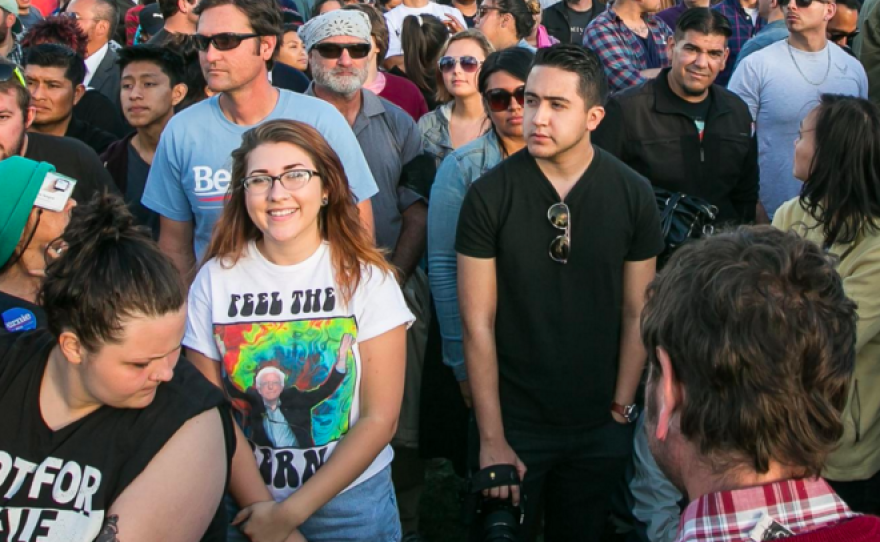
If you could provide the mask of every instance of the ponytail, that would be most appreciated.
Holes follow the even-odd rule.
[[[438,18],[432,15],[424,14],[407,16],[404,20],[401,33],[401,44],[404,55],[404,66],[407,77],[420,88],[423,92],[433,96],[437,90],[435,81],[439,56],[449,36],[449,32],[445,24]]]
[[[89,351],[98,351],[103,344],[122,340],[124,319],[135,317],[155,317],[178,311],[185,305],[186,297],[180,276],[170,260],[162,254],[146,228],[138,226],[123,200],[117,196],[105,194],[95,196],[89,204],[76,206],[71,213],[71,219],[61,239],[64,247],[60,256],[47,266],[45,279],[39,294],[39,301],[47,315],[49,329],[56,338],[64,331],[74,332]]]

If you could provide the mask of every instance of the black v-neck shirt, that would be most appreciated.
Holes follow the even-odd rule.
[[[170,381],[160,385],[152,403],[144,409],[120,409],[104,406],[55,432],[46,425],[40,410],[40,388],[50,353],[55,344],[54,338],[45,329],[28,332],[0,335],[0,435],[0,540],[64,540],[91,541],[97,536],[113,503],[186,421],[211,408],[221,407],[227,438],[227,461],[231,460],[234,444],[231,421],[222,392],[208,381],[185,359],[180,360]],[[203,540],[225,540],[225,513],[221,504],[214,522]]]
[[[500,163],[473,184],[463,203],[457,231],[456,251],[468,257],[496,259],[497,303],[495,332],[498,358],[500,399],[504,420],[543,426],[578,427],[596,426],[608,421],[617,377],[623,294],[623,264],[653,258],[665,248],[657,207],[649,182],[603,149],[596,148],[592,162],[564,200],[570,210],[571,246],[568,263],[560,264],[549,257],[550,242],[562,232],[549,222],[547,210],[561,199],[526,148]]]

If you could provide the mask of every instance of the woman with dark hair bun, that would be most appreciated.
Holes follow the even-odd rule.
[[[190,359],[233,399],[236,417],[248,441],[240,445],[232,472],[232,496],[268,490],[276,502],[260,503],[242,511],[236,521],[251,540],[284,540],[300,533],[311,542],[361,540],[397,542],[401,530],[390,473],[391,447],[403,396],[406,328],[413,320],[391,267],[375,246],[372,235],[362,226],[345,173],[336,153],[315,129],[298,121],[274,120],[247,131],[232,156],[233,163],[228,198],[201,267],[190,291],[187,330],[184,342]]]
[[[858,305],[857,349],[855,374],[844,416],[845,433],[838,449],[829,456],[823,473],[838,494],[856,511],[880,516],[880,394],[875,390],[880,374],[880,109],[867,100],[853,97],[824,94],[820,103],[802,122],[795,146],[794,176],[804,182],[800,197],[783,204],[774,216],[773,225],[784,230],[794,230],[839,258],[838,271],[843,279],[845,293]]]
[[[61,238],[47,245],[45,276],[38,298],[45,311],[47,327],[0,336],[0,507],[4,511],[3,530],[16,533],[16,540],[42,540],[180,542],[225,540],[225,516],[220,506],[234,445],[232,426],[223,395],[186,361],[180,359],[180,345],[185,329],[185,294],[174,266],[135,220],[120,197],[100,195],[92,204],[76,206]],[[0,176],[4,183],[24,187],[21,200],[5,201],[7,222],[14,222],[16,231],[31,214],[32,195],[38,191],[38,203],[53,209],[66,208],[70,181],[52,176],[50,165],[15,157],[0,162]],[[10,523],[14,509],[20,528]],[[12,245],[3,245],[3,253],[9,255]]]
[[[449,31],[446,25],[437,17],[428,14],[407,16],[403,22],[400,41],[403,52],[403,63],[401,67],[396,66],[391,69],[390,73],[405,77],[414,83],[422,93],[430,111],[437,107],[437,88],[435,76],[437,69],[437,62],[444,47],[449,37]]]
[[[470,406],[470,395],[463,355],[460,314],[458,305],[456,252],[454,246],[459,213],[467,191],[473,182],[504,159],[526,147],[523,132],[523,109],[525,84],[534,56],[529,50],[522,48],[510,48],[490,54],[483,63],[478,82],[478,87],[486,113],[491,121],[491,129],[484,135],[448,155],[438,169],[431,193],[428,226],[428,262],[430,284],[434,299],[443,342],[443,362],[451,367],[460,385],[466,403]]]

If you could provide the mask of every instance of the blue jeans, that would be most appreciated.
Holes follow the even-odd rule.
[[[309,542],[399,542],[402,536],[400,522],[395,494],[391,480],[391,468],[388,466],[374,476],[355,487],[333,498],[310,517],[299,529]],[[247,542],[247,537],[236,527],[230,526],[228,542]],[[227,498],[227,504],[232,518],[238,511],[231,498]]]

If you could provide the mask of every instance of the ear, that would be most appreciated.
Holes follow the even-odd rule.
[[[590,132],[594,131],[598,126],[604,117],[605,115],[605,111],[604,107],[600,106],[594,106],[589,108],[587,112],[587,130]]]
[[[101,29],[102,34],[108,38],[108,40],[112,38],[110,31],[111,31],[111,24],[109,21],[101,20],[97,22],[96,27]]]
[[[25,129],[30,128],[35,118],[36,110],[35,106],[30,106],[26,109],[25,118]]]
[[[660,366],[660,374],[655,380],[655,393],[657,413],[656,439],[663,441],[669,434],[672,419],[681,405],[682,397],[682,391],[672,366],[671,359],[667,351],[661,347],[656,347],[656,356]]]
[[[63,331],[59,337],[58,342],[61,351],[65,358],[71,363],[77,365],[81,364],[84,360],[86,351],[84,347],[76,335],[69,331]]]
[[[832,2],[825,5],[826,9],[826,14],[825,21],[829,21],[835,16],[837,9],[836,3]]]
[[[78,103],[82,98],[86,91],[86,87],[82,84],[78,84],[74,89],[74,105],[78,104]]]
[[[275,52],[278,42],[278,38],[275,36],[265,36],[260,38],[260,56],[267,60],[271,59]]]
[[[667,39],[667,51],[671,51],[674,49],[675,45],[675,40],[673,35],[670,35]]]
[[[185,98],[188,91],[188,86],[184,83],[177,83],[172,89],[172,106],[176,107]]]
[[[187,1],[189,0],[177,0],[177,5],[179,13],[185,14],[189,12],[194,6]]]

